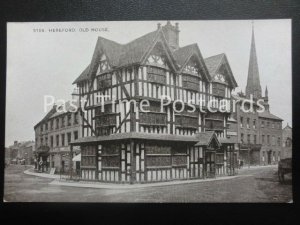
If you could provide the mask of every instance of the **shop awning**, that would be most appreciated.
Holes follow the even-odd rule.
[[[73,157],[72,161],[74,162],[81,161],[81,153],[79,154],[74,157]]]

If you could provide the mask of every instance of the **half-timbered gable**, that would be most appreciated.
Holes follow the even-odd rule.
[[[211,103],[210,107],[217,109],[221,109],[224,111],[213,113],[208,113],[205,120],[206,126],[205,125],[206,130],[214,130],[218,136],[223,138],[227,136],[226,132],[227,128],[227,121],[231,111],[231,92],[237,85],[230,68],[227,58],[225,54],[220,54],[204,59],[212,79],[210,84],[208,97]]]
[[[229,93],[236,86],[226,57],[220,58],[225,66],[218,66],[220,81],[211,70],[211,66],[215,66],[217,60],[210,64],[204,60],[197,44],[188,45],[183,47],[179,47],[179,30],[178,23],[175,27],[168,22],[165,26],[158,25],[157,30],[144,35],[126,44],[121,44],[99,37],[89,66],[83,72],[75,81],[80,91],[80,98],[86,101],[80,105],[83,119],[83,138],[75,143],[81,146],[83,150],[82,158],[84,166],[81,172],[83,179],[96,180],[107,182],[148,182],[178,179],[203,178],[213,173],[215,166],[215,153],[218,148],[221,152],[216,134],[222,133],[225,138],[226,122],[227,114],[222,113],[209,115],[207,111],[207,101],[214,97],[231,98]],[[161,99],[164,95],[169,97],[171,104],[161,107]],[[224,85],[225,95],[223,91],[223,86],[214,86],[213,82]],[[149,104],[141,106],[142,100],[148,100]],[[209,119],[216,122],[206,122],[207,114]],[[201,144],[201,140],[211,138],[206,142]],[[227,173],[223,163],[223,175]],[[100,99],[96,96],[105,95],[104,99]],[[210,153],[206,153],[206,148],[211,149]]]

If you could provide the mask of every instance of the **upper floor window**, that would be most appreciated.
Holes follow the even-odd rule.
[[[150,82],[161,84],[165,84],[166,82],[166,71],[163,69],[150,66],[148,66],[147,69],[147,80]]]
[[[258,136],[254,135],[254,144],[257,144],[257,137]]]
[[[223,84],[219,83],[212,83],[212,94],[220,97],[225,97],[225,87],[227,87]]]
[[[247,118],[247,127],[249,130],[250,126],[250,118]]]
[[[110,73],[106,73],[104,74],[103,74],[99,76],[98,77],[97,81],[98,87],[98,89],[106,89],[112,86],[112,75]]]
[[[279,136],[277,140],[277,145],[280,146],[281,146],[281,140]]]
[[[250,139],[250,134],[248,134],[247,137],[247,142],[249,145],[251,140]]]
[[[241,143],[244,143],[244,135],[245,134],[241,133]]]
[[[62,116],[61,125],[61,127],[64,127],[65,125],[65,116]]]
[[[240,126],[242,129],[243,125],[243,117],[240,117]]]
[[[46,122],[45,127],[46,132],[48,129],[48,122]]]
[[[182,84],[183,88],[195,91],[197,91],[198,93],[199,89],[199,77],[194,76],[190,75],[182,75]]]
[[[270,135],[267,135],[267,144],[270,144]]]
[[[50,139],[50,146],[53,147],[53,136],[51,136]]]
[[[53,130],[53,120],[51,120],[50,123],[50,129]]]
[[[77,111],[74,115],[74,124],[78,124],[78,117],[79,115]]]
[[[267,124],[267,128],[271,127],[270,126],[270,122],[268,120]]]
[[[74,131],[74,140],[77,140],[78,138],[78,131]]]
[[[253,129],[256,129],[256,120],[253,120]]]
[[[41,130],[42,133],[43,131],[43,123],[40,128]]]
[[[71,114],[68,114],[67,118],[67,122],[68,126],[71,126]]]
[[[273,121],[272,126],[272,128],[275,128],[275,125]]]
[[[285,144],[286,147],[290,147],[292,143],[292,142],[290,138],[287,138]]]
[[[265,124],[264,121],[261,121],[261,126],[263,129]]]
[[[57,118],[56,121],[56,129],[60,128],[59,127],[59,118]]]
[[[71,141],[71,133],[67,133],[67,144],[68,146]]]
[[[262,144],[266,143],[265,142],[265,135],[262,135]]]
[[[65,134],[61,134],[62,142],[62,146],[65,146]]]
[[[59,146],[59,135],[56,135],[56,146]]]

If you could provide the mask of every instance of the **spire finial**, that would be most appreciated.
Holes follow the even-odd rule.
[[[254,21],[251,21],[252,25],[252,35],[251,40],[250,55],[248,71],[247,85],[246,88],[246,96],[248,97],[252,94],[254,98],[258,98],[258,99],[262,97],[261,93],[262,93],[259,76],[258,65],[257,60],[255,43],[254,30]]]

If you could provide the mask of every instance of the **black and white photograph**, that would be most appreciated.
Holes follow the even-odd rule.
[[[292,24],[292,19],[251,19],[245,20],[176,20],[49,22],[7,22],[7,37],[5,135],[4,202],[56,202],[181,203],[293,203],[292,166]]]

